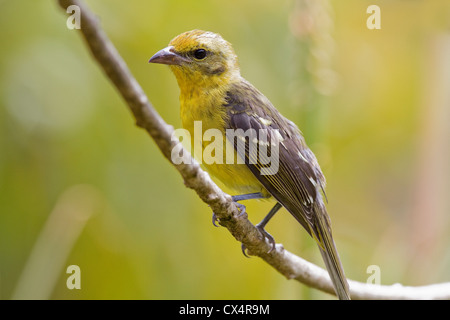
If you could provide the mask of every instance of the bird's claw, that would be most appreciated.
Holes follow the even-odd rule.
[[[246,246],[242,243],[241,245],[241,249],[243,254],[246,258],[251,258],[247,255],[246,250],[247,250]]]
[[[238,218],[242,217],[246,215],[246,209],[245,205],[241,204],[237,202],[234,202],[235,204],[238,208],[240,212],[238,216]],[[218,219],[216,215],[213,211],[212,218],[212,223],[215,227],[219,227],[216,223],[221,220],[219,218]]]
[[[220,227],[216,224],[217,220],[218,222],[219,220],[214,212],[213,211],[212,218],[212,224],[216,227]]]
[[[271,247],[267,253],[269,253],[273,251],[275,249],[276,243],[274,239],[264,228],[264,227],[258,224],[256,227],[260,232],[263,236],[264,241],[266,238],[271,246]]]
[[[240,212],[238,216],[239,217],[244,217],[242,216],[246,215],[246,206],[237,202],[235,202],[235,204],[238,208]]]
[[[271,253],[274,249],[275,251],[276,243],[274,239],[262,226],[258,224],[256,227],[260,232],[265,242],[266,238],[271,246],[271,247],[267,252],[267,253]],[[241,244],[241,250],[245,257],[249,258],[249,257],[246,252],[247,249],[245,245],[243,244]]]

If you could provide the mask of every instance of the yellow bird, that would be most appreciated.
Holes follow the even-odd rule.
[[[180,90],[181,118],[183,127],[189,131],[193,144],[201,142],[203,150],[207,144],[202,138],[203,134],[210,129],[220,130],[223,135],[224,150],[223,161],[203,164],[208,172],[238,194],[232,197],[235,202],[243,200],[254,199],[275,198],[277,203],[269,213],[257,226],[265,238],[275,247],[275,242],[272,236],[264,230],[265,225],[281,207],[285,207],[317,242],[337,295],[341,299],[350,299],[348,285],[331,232],[331,223],[325,207],[322,194],[325,186],[325,179],[315,156],[307,146],[301,132],[294,123],[282,116],[267,98],[250,83],[241,76],[237,58],[230,43],[226,41],[217,33],[199,30],[193,30],[181,34],[174,38],[167,47],[156,53],[148,62],[169,65],[176,77]],[[257,153],[251,150],[253,142],[260,149],[269,146],[270,150],[264,157],[264,152]],[[224,161],[230,152],[227,146],[236,151],[234,161]],[[201,122],[201,136],[195,131],[195,124]],[[267,163],[268,156],[277,162],[276,166]],[[226,135],[233,129],[235,134],[231,139]],[[245,148],[239,148],[239,141],[245,141]],[[238,204],[241,211],[246,210],[242,204]],[[217,219],[213,216],[213,223]]]

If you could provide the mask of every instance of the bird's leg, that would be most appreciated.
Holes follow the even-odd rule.
[[[256,228],[260,231],[264,238],[268,240],[271,245],[271,247],[268,253],[275,249],[275,243],[276,245],[274,238],[264,229],[266,225],[279,209],[282,207],[280,203],[277,202],[273,208],[270,211],[263,219],[263,220],[256,225]],[[248,256],[246,253],[246,248],[244,244],[242,244],[241,247],[243,253],[247,258]]]
[[[261,192],[256,192],[258,193],[253,193],[240,195],[232,196],[232,200],[240,210],[240,216],[246,212],[246,208],[245,205],[238,203],[238,201],[254,199],[260,199],[265,198]],[[214,226],[219,227],[216,223],[218,220],[214,212],[213,213],[212,218],[212,222]]]
[[[258,193],[253,193],[240,195],[232,196],[232,200],[235,202],[244,200],[255,199],[260,199],[265,198],[261,192],[256,192]]]

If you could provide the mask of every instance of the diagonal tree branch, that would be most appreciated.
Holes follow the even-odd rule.
[[[194,190],[197,194],[215,213],[222,226],[226,227],[233,236],[247,247],[249,254],[260,257],[288,279],[293,279],[312,287],[334,295],[334,291],[328,273],[323,269],[285,250],[281,244],[276,244],[276,249],[267,254],[271,245],[263,239],[256,227],[248,220],[246,215],[239,215],[239,211],[229,195],[225,194],[209,177],[200,167],[194,160],[191,164],[174,165],[182,177],[186,186]],[[82,0],[58,0],[61,7],[65,10],[71,5],[77,5],[81,11],[81,33],[93,56],[124,99],[135,119],[137,125],[147,131],[167,159],[171,162],[171,150],[180,142],[172,140],[173,127],[165,123],[149,101],[146,95],[129,70],[126,64],[101,28],[96,17]],[[450,299],[450,283],[438,284],[420,287],[408,287],[398,284],[390,286],[373,285],[349,280],[352,299]]]

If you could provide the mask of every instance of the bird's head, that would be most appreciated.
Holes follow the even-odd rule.
[[[181,89],[188,81],[190,85],[202,86],[215,83],[240,75],[237,59],[231,44],[223,39],[219,34],[207,31],[197,30],[193,30],[181,34],[177,36],[171,41],[167,47],[157,52],[149,61],[151,63],[157,63],[169,65],[174,73],[178,81]]]

